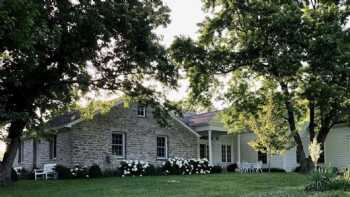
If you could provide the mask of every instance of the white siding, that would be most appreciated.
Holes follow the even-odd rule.
[[[333,129],[331,131],[328,135],[325,142],[325,164],[333,166],[339,168],[346,168],[350,166],[350,127],[346,127],[342,126],[344,127],[336,127]]]
[[[245,133],[240,135],[241,141],[241,162],[257,162],[258,156],[257,152],[253,150],[251,146],[247,143],[255,139],[255,135],[252,133]]]

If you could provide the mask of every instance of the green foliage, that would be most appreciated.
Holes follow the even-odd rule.
[[[212,169],[211,173],[215,174],[222,173],[223,170],[221,166],[216,165],[212,167]]]
[[[317,141],[323,143],[332,126],[342,121],[348,120],[350,82],[350,48],[347,22],[350,14],[349,1],[296,1],[292,0],[280,1],[253,0],[249,1],[203,0],[204,8],[212,14],[201,23],[199,39],[195,41],[181,37],[176,39],[170,48],[173,59],[187,71],[187,75],[190,80],[191,96],[194,102],[208,104],[214,95],[213,89],[218,88],[225,91],[223,98],[229,106],[222,117],[229,132],[239,133],[244,131],[246,118],[251,113],[256,114],[267,102],[267,97],[271,92],[280,117],[288,121],[289,128],[300,153],[301,142],[298,129],[298,123],[310,122],[309,130],[311,138],[317,134]],[[223,89],[217,85],[216,77],[222,75],[233,77],[227,89]],[[300,154],[303,160],[306,155]],[[263,86],[273,91],[267,91]]]
[[[19,178],[17,173],[12,167],[11,170],[11,180],[14,182],[18,181]]]
[[[72,174],[69,168],[66,167],[62,165],[57,165],[55,169],[55,170],[57,174],[57,178],[60,179],[58,180],[69,179],[73,178]]]
[[[232,164],[231,164],[227,166],[227,171],[230,172],[236,172],[236,171],[238,167],[236,163]]]
[[[91,166],[88,171],[89,177],[90,178],[99,178],[103,176],[101,169],[97,164],[95,164]]]
[[[306,186],[305,190],[308,191],[320,191],[335,190],[339,190],[348,191],[350,188],[350,183],[345,174],[342,176],[337,176],[337,170],[333,168],[329,167],[324,167],[326,168],[319,168],[312,171],[310,175],[310,179],[311,183],[310,184]]]
[[[177,68],[170,60],[164,47],[159,44],[159,39],[154,30],[169,23],[169,8],[160,0],[144,1],[138,0],[128,1],[110,0],[106,1],[102,0],[89,1],[81,0],[74,4],[67,0],[40,1],[24,0],[6,0],[1,2],[0,13],[0,95],[0,125],[11,125],[5,132],[9,132],[8,141],[12,139],[19,139],[24,131],[29,132],[61,111],[69,105],[78,101],[80,97],[91,91],[106,90],[112,92],[122,92],[128,96],[144,98],[154,103],[167,102],[158,97],[155,87],[145,87],[145,81],[153,81],[167,87],[175,87],[177,79]],[[95,109],[102,110],[106,109],[105,103],[93,102],[83,114],[90,117]]]

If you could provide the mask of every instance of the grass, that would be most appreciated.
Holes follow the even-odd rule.
[[[287,174],[271,173],[273,174],[254,175],[233,173],[231,174],[224,174],[200,176],[174,176],[152,177],[104,178],[100,179],[80,180],[50,181],[21,181],[10,187],[4,188],[0,188],[0,196],[3,197],[120,197],[210,197],[233,197],[237,196],[250,197],[302,197],[306,196],[321,197],[341,197],[346,196],[350,197],[350,193],[338,192],[316,193],[304,193],[303,189],[307,182],[307,177],[305,176],[291,173]]]

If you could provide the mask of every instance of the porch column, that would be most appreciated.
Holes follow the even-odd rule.
[[[237,153],[238,157],[238,166],[240,166],[241,162],[241,145],[240,134],[238,134],[237,137],[237,149],[238,155]]]
[[[213,161],[212,152],[212,131],[210,130],[208,130],[208,139],[209,153],[209,162],[212,166],[213,162],[211,161]]]

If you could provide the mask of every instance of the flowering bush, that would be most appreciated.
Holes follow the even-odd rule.
[[[212,169],[212,166],[210,166],[208,160],[204,159],[197,160],[195,159],[188,160],[181,158],[172,158],[163,163],[162,168],[164,173],[168,175],[181,175],[202,174],[210,174]]]
[[[71,167],[70,171],[72,175],[73,178],[89,178],[89,174],[88,169],[85,165],[84,167],[78,166],[76,166],[72,168]]]
[[[147,169],[151,167],[152,166],[148,164],[148,162],[141,161],[135,160],[130,160],[126,161],[123,161],[121,162],[119,170],[120,170],[121,174],[122,177],[127,176],[144,176]]]

